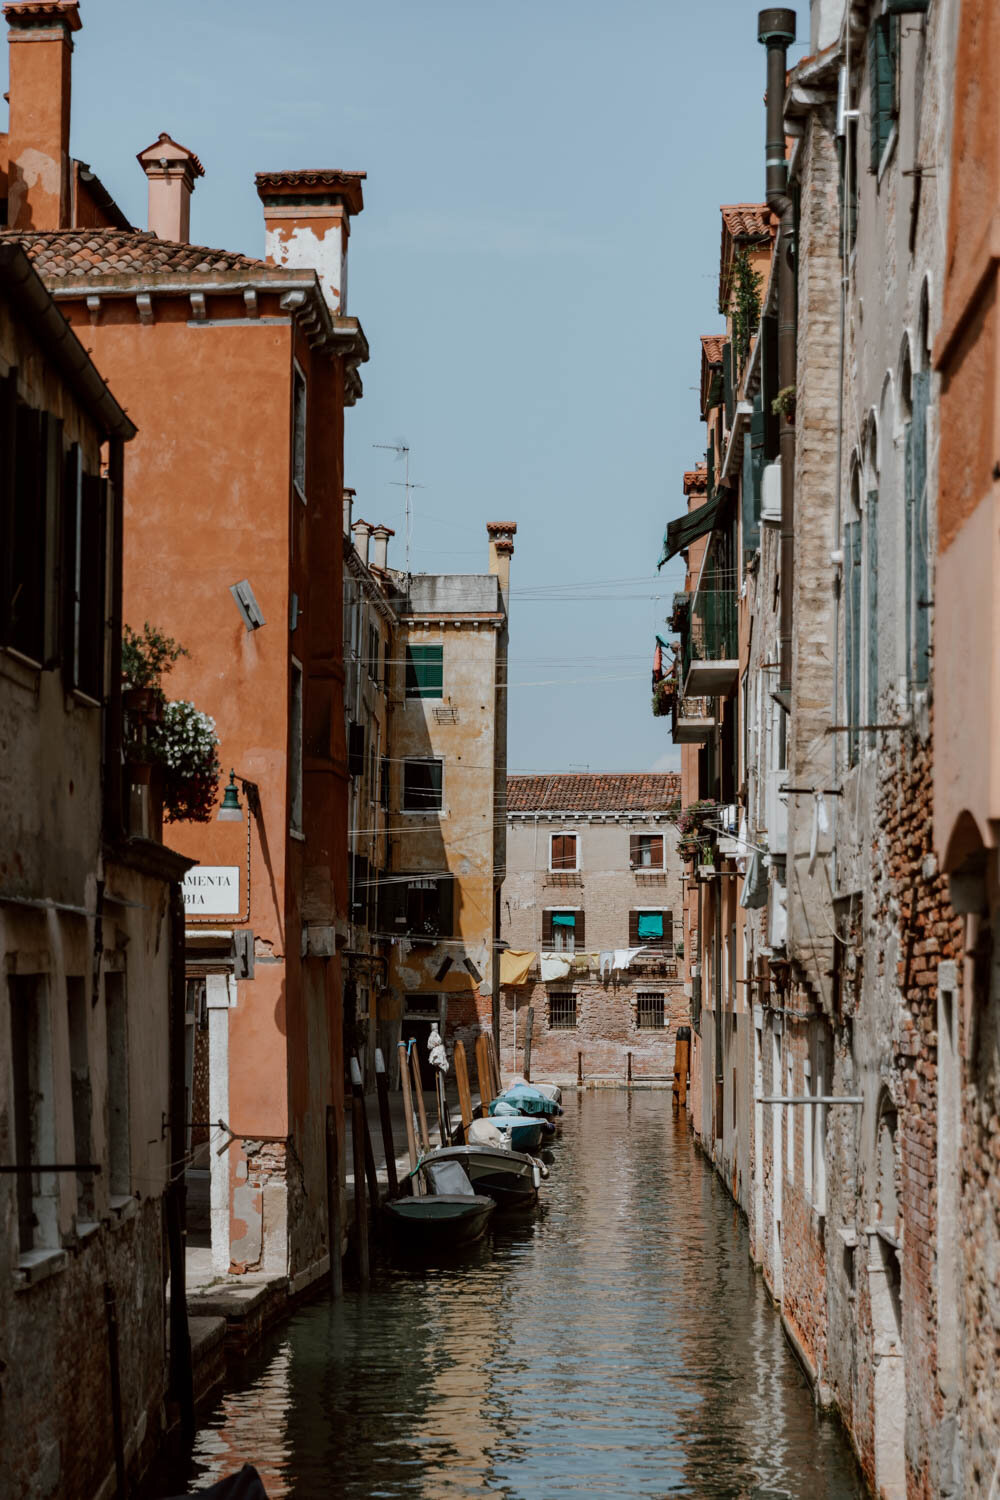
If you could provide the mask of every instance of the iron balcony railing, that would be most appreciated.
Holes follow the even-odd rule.
[[[728,557],[727,537],[716,534],[706,554],[696,590],[691,601],[688,625],[684,640],[684,681],[693,662],[710,661],[732,661],[738,657],[738,617],[734,569]]]

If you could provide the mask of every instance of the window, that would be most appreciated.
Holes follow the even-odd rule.
[[[871,171],[877,174],[898,114],[897,79],[899,41],[899,17],[890,15],[876,17],[869,33],[870,161]]]
[[[549,992],[548,998],[549,1020],[549,1030],[575,1030],[577,1025],[577,1002],[575,992]]]
[[[291,659],[291,705],[289,735],[289,788],[290,828],[297,833],[303,833],[303,671],[299,663]]]
[[[49,515],[49,449],[58,426],[51,417],[16,400],[17,378],[14,370],[0,385],[0,454],[3,458],[0,484],[0,641],[41,664],[46,657],[46,637]]]
[[[790,1182],[794,1181],[795,1154],[794,1149],[794,1115],[790,1112],[795,1106],[788,1106],[789,1111],[786,1135],[786,1159],[787,1175]],[[794,1097],[794,1065],[792,1057],[788,1056],[786,1060],[786,1094],[788,1098]]]
[[[670,911],[642,909],[629,912],[629,947],[643,946],[665,952],[672,952],[672,915]]]
[[[390,760],[384,756],[381,760],[380,803],[383,810],[388,812],[390,807]]]
[[[661,992],[639,992],[637,999],[637,1029],[664,1029],[666,1025],[665,1008],[665,994]]]
[[[452,935],[453,921],[453,902],[454,880],[449,877],[422,877],[411,879],[406,888],[406,927],[408,935],[415,937],[444,937]]]
[[[307,391],[305,379],[298,367],[295,365],[293,376],[293,480],[300,499],[306,500],[306,437]]]
[[[124,973],[108,972],[105,976],[106,1031],[107,1035],[107,1095],[109,1192],[112,1197],[126,1197],[131,1191],[129,1120],[129,1081],[125,981]]]
[[[550,871],[555,872],[575,872],[578,868],[578,835],[560,834],[552,834],[550,838]]]
[[[406,759],[403,768],[403,810],[407,812],[434,812],[443,809],[443,761],[439,759]]]
[[[348,727],[348,773],[353,778],[359,778],[363,775],[365,754],[365,727],[363,722],[351,722]]]
[[[377,625],[370,623],[368,634],[368,656],[367,669],[370,679],[377,684],[379,680],[379,661],[380,635]]]
[[[88,1163],[92,1161],[92,1089],[90,1071],[88,1033],[88,1012],[85,978],[81,977],[67,977],[67,1012],[70,1054],[71,1086],[75,1163]],[[95,1216],[94,1181],[92,1175],[80,1173],[76,1179],[78,1218],[91,1221]]]
[[[573,952],[582,949],[584,942],[584,914],[581,910],[555,909],[543,911],[542,930],[542,950],[561,952]]]
[[[107,484],[96,476],[83,472],[80,446],[73,444],[66,456],[63,481],[62,536],[63,596],[62,613],[62,651],[66,688],[77,689],[98,701],[104,697],[104,681]]]
[[[406,652],[406,699],[439,699],[443,697],[443,645],[407,645]]]
[[[662,834],[639,834],[630,836],[630,864],[633,869],[663,870],[664,866],[664,838]]]
[[[858,726],[861,721],[861,669],[862,647],[861,633],[862,573],[862,529],[859,474],[856,470],[852,480],[851,520],[845,524],[844,557],[846,600],[845,624],[846,644],[846,700],[848,732],[848,764],[855,764],[858,756]]]
[[[929,680],[929,553],[927,479],[927,416],[930,388],[930,371],[922,370],[912,376],[912,405],[911,418],[905,429],[905,482],[907,569],[907,671],[915,685],[922,688]]]
[[[55,1113],[50,1033],[44,977],[40,975],[18,975],[8,979],[11,1022],[11,1055],[14,1089],[13,1110],[14,1160],[18,1165],[55,1162]],[[19,1243],[20,1253],[58,1245],[57,1197],[58,1187],[55,1173],[16,1173]]]

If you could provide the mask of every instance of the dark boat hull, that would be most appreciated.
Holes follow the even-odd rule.
[[[499,1212],[530,1211],[538,1202],[538,1190],[535,1180],[536,1167],[531,1157],[520,1153],[486,1145],[470,1145],[450,1147],[433,1153],[434,1158],[440,1160],[456,1160],[462,1165],[476,1193],[488,1196],[496,1203]]]
[[[385,1213],[395,1235],[407,1248],[440,1251],[473,1244],[483,1237],[495,1208],[494,1199],[481,1195],[430,1195],[392,1200],[385,1205]]]

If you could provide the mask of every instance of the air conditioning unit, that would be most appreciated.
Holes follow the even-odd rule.
[[[787,940],[787,887],[777,879],[773,879],[770,884],[768,906],[768,945],[772,950],[785,948]]]
[[[781,521],[782,498],[781,493],[781,462],[772,462],[763,468],[761,480],[761,521],[777,524]]]
[[[787,795],[779,793],[779,788],[785,784],[788,773],[786,769],[770,769],[767,774],[765,801],[765,812],[767,831],[767,847],[771,854],[784,855],[787,850]]]

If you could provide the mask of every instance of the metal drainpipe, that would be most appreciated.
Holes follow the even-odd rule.
[[[788,46],[796,40],[796,13],[789,8],[772,8],[759,11],[758,39],[767,49],[766,202],[780,220],[778,287],[778,388],[794,387],[796,382],[796,296],[794,204],[787,191],[788,165],[785,152],[784,109]],[[782,416],[780,434],[782,496],[780,542],[780,680],[776,700],[787,714],[791,706],[793,588],[794,578],[794,486],[795,426]]]

